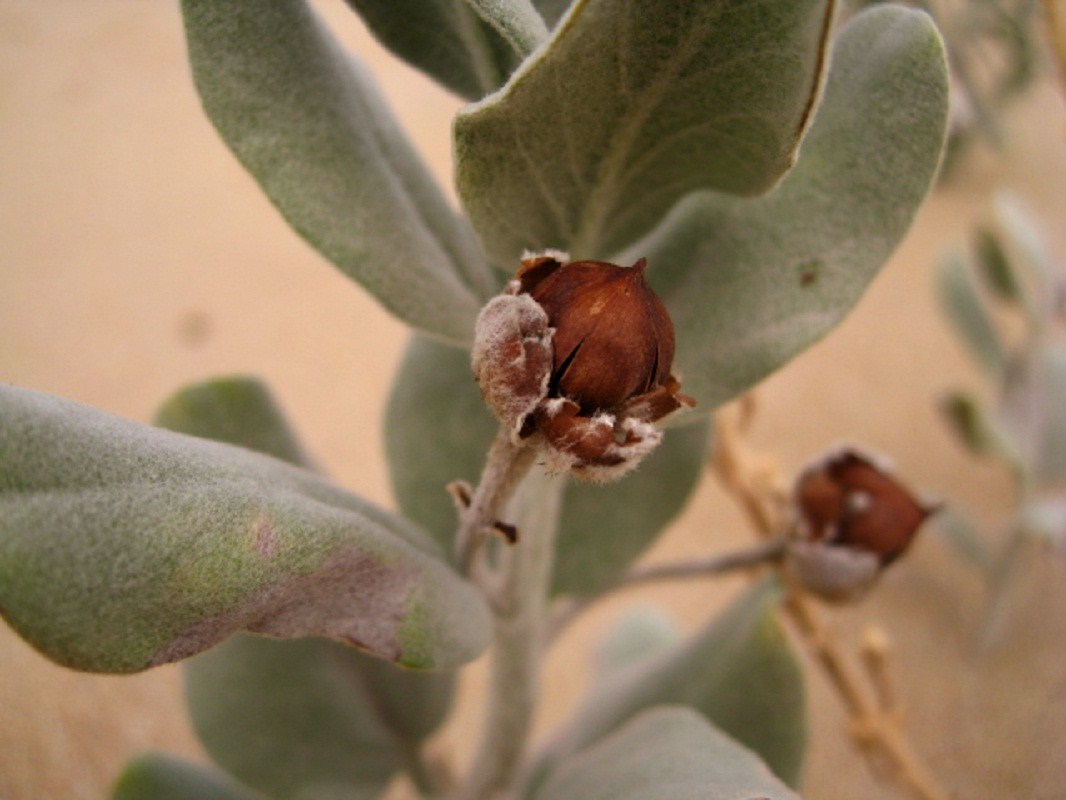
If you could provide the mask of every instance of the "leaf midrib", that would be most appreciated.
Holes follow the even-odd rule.
[[[569,245],[570,250],[580,258],[582,254],[595,253],[594,249],[599,243],[607,215],[615,206],[621,177],[638,136],[665,93],[665,89],[693,55],[697,43],[705,33],[708,26],[721,17],[721,2],[716,7],[718,13],[707,15],[700,24],[690,28],[671,57],[665,62],[653,82],[640,91],[635,102],[631,106],[632,112],[615,128],[608,145],[605,157],[601,160],[592,189],[585,202],[585,212]],[[629,0],[623,13],[630,15],[634,3]]]

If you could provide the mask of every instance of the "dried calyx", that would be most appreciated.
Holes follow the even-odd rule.
[[[567,262],[565,254],[552,252],[523,260],[518,272],[503,293],[489,302],[478,317],[472,363],[483,397],[517,443],[538,437],[545,447],[550,468],[593,481],[615,480],[634,468],[661,440],[661,433],[651,424],[683,405],[694,405],[692,399],[678,393],[681,385],[671,373],[674,350],[674,328],[665,307],[646,282],[644,258],[630,268],[594,261]]]
[[[869,589],[886,566],[901,556],[909,546],[920,526],[937,508],[918,501],[893,475],[887,466],[852,449],[841,449],[830,454],[806,469],[797,478],[793,495],[794,520],[790,532],[787,561],[791,573],[804,588],[829,600],[856,600]]]

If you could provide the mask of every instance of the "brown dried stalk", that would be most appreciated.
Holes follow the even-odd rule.
[[[856,744],[869,760],[871,767],[887,762],[898,780],[917,798],[924,800],[948,800],[949,796],[918,758],[901,725],[901,716],[886,668],[887,646],[875,639],[868,641],[863,653],[864,674],[855,667],[830,629],[825,626],[811,596],[796,585],[789,584],[784,610],[800,639],[819,665],[844,705],[852,723],[852,735]],[[716,451],[712,467],[719,482],[744,510],[754,529],[763,538],[779,538],[785,530],[786,493],[779,476],[766,459],[751,453],[743,439],[754,413],[754,400],[749,396],[742,401],[738,420],[719,414],[716,420]]]
[[[1066,14],[1062,7],[1062,0],[1042,0],[1042,4],[1052,53],[1058,70],[1060,84],[1064,97],[1066,97]]]

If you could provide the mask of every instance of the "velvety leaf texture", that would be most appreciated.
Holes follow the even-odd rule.
[[[231,376],[209,380],[185,387],[167,399],[156,413],[154,424],[168,430],[239,446],[275,457],[298,466],[313,467],[312,462],[298,442],[294,433],[267,387],[260,380],[247,376]]]
[[[568,760],[546,786],[534,795],[534,800],[720,800],[799,800],[797,796],[772,775],[758,757],[713,727],[691,709],[662,707],[644,712],[591,749]]]
[[[545,21],[549,28],[554,28],[571,4],[571,0],[534,0],[534,4]]]
[[[397,770],[414,760],[421,740],[444,720],[452,679],[448,674],[405,671],[346,646],[323,640],[278,641],[260,637],[238,636],[186,664],[186,694],[194,730],[214,760],[232,775],[270,797],[303,797],[371,800],[381,794]]]
[[[478,593],[443,562],[431,541],[415,526],[327,483],[316,475],[252,451],[138,425],[73,402],[24,389],[0,385],[0,609],[12,627],[59,664],[90,671],[131,672],[194,655],[242,629],[283,637],[318,635],[354,642],[378,655],[414,667],[453,666],[475,657],[489,642],[489,614]]]
[[[670,310],[677,332],[676,367],[686,389],[705,411],[743,392],[831,330],[854,305],[905,234],[936,173],[947,120],[947,83],[943,47],[933,23],[924,13],[886,5],[855,16],[836,39],[825,96],[794,168],[769,196],[746,200],[704,193],[684,199],[652,235],[621,257],[648,256],[648,277]]]
[[[468,352],[419,337],[410,342],[390,396],[385,422],[386,446],[394,494],[403,513],[429,531],[443,548],[449,548],[455,533],[456,513],[444,486],[460,478],[476,484],[498,425],[484,403],[471,373]],[[710,432],[706,422],[669,430],[662,445],[650,455],[634,474],[615,484],[596,486],[570,481],[565,489],[558,542],[553,593],[589,594],[616,579],[651,543],[687,502],[704,467]]]
[[[489,24],[481,19],[465,0],[346,0],[360,15],[372,33],[389,49],[448,89],[469,100],[475,100],[493,91],[505,82],[520,60],[514,48]]]
[[[460,478],[476,484],[498,425],[482,399],[471,370],[469,352],[432,341],[424,337],[414,337],[410,341],[398,369],[386,406],[384,425],[385,445],[393,493],[402,513],[428,531],[445,552],[451,548],[456,529],[457,517],[453,501],[444,488],[449,483]]]
[[[470,6],[476,9],[479,15],[493,27],[513,48],[515,52],[523,56],[527,55],[547,39],[548,32],[543,18],[530,0],[467,0]]]
[[[782,0],[768,4],[741,0],[578,0],[554,33],[549,45],[529,59],[502,90],[460,112],[455,128],[458,187],[465,206],[489,256],[501,264],[516,264],[523,250],[564,249],[576,258],[603,259],[648,231],[684,194],[701,187],[749,195],[769,189],[791,165],[818,91],[833,3],[828,0]]]
[[[247,790],[213,768],[189,763],[177,758],[161,754],[152,753],[138,756],[127,765],[112,790],[111,800],[261,800],[261,796]]]
[[[338,44],[302,0],[254,0],[238,3],[219,3],[212,0],[183,0],[182,7],[194,79],[205,109],[224,140],[296,231],[403,320],[434,335],[459,341],[469,340],[478,306],[494,291],[494,281],[466,224],[456,216],[379,97],[368,74]]]
[[[581,751],[603,738],[635,715],[651,707],[665,704],[690,706],[741,743],[758,753],[781,779],[794,783],[798,778],[806,742],[805,706],[802,673],[774,617],[779,593],[774,582],[761,583],[697,633],[676,646],[596,681],[588,698],[534,770],[539,781],[552,772],[559,760]]]
[[[399,765],[415,763],[420,742],[441,724],[451,705],[455,680],[452,672],[420,672],[404,670],[338,643],[309,639],[284,642],[236,637],[186,663],[186,691],[195,727],[214,759],[249,784],[274,794],[281,787],[322,781],[356,785],[374,795]],[[157,424],[176,431],[248,447],[304,466],[308,462],[267,388],[254,378],[231,377],[206,381],[182,389],[165,402],[156,416]],[[312,748],[317,756],[309,763],[302,754]],[[352,738],[364,745],[350,750]],[[289,763],[294,752],[298,762]]]

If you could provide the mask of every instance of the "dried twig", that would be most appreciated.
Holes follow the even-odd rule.
[[[822,621],[811,596],[791,583],[784,607],[786,616],[842,701],[852,722],[852,734],[858,747],[871,760],[887,762],[900,782],[921,800],[948,800],[949,796],[920,761],[905,734],[887,670],[887,643],[885,637],[867,637],[863,653],[865,674],[856,669],[838,641]],[[753,416],[753,401],[748,399],[738,420],[720,414],[716,422],[716,452],[712,467],[721,485],[739,504],[760,536],[776,540],[783,535],[786,524],[786,494],[777,475],[767,467],[767,462],[749,453],[743,435]]]
[[[784,553],[784,540],[773,539],[746,549],[704,558],[656,564],[635,568],[593,596],[570,601],[557,610],[548,632],[548,641],[554,641],[571,622],[590,607],[614,592],[660,581],[712,577],[743,570],[749,570],[779,561]]]
[[[1061,6],[1061,0],[1042,0],[1042,4],[1052,53],[1058,70],[1060,83],[1064,97],[1066,97],[1066,17]]]

